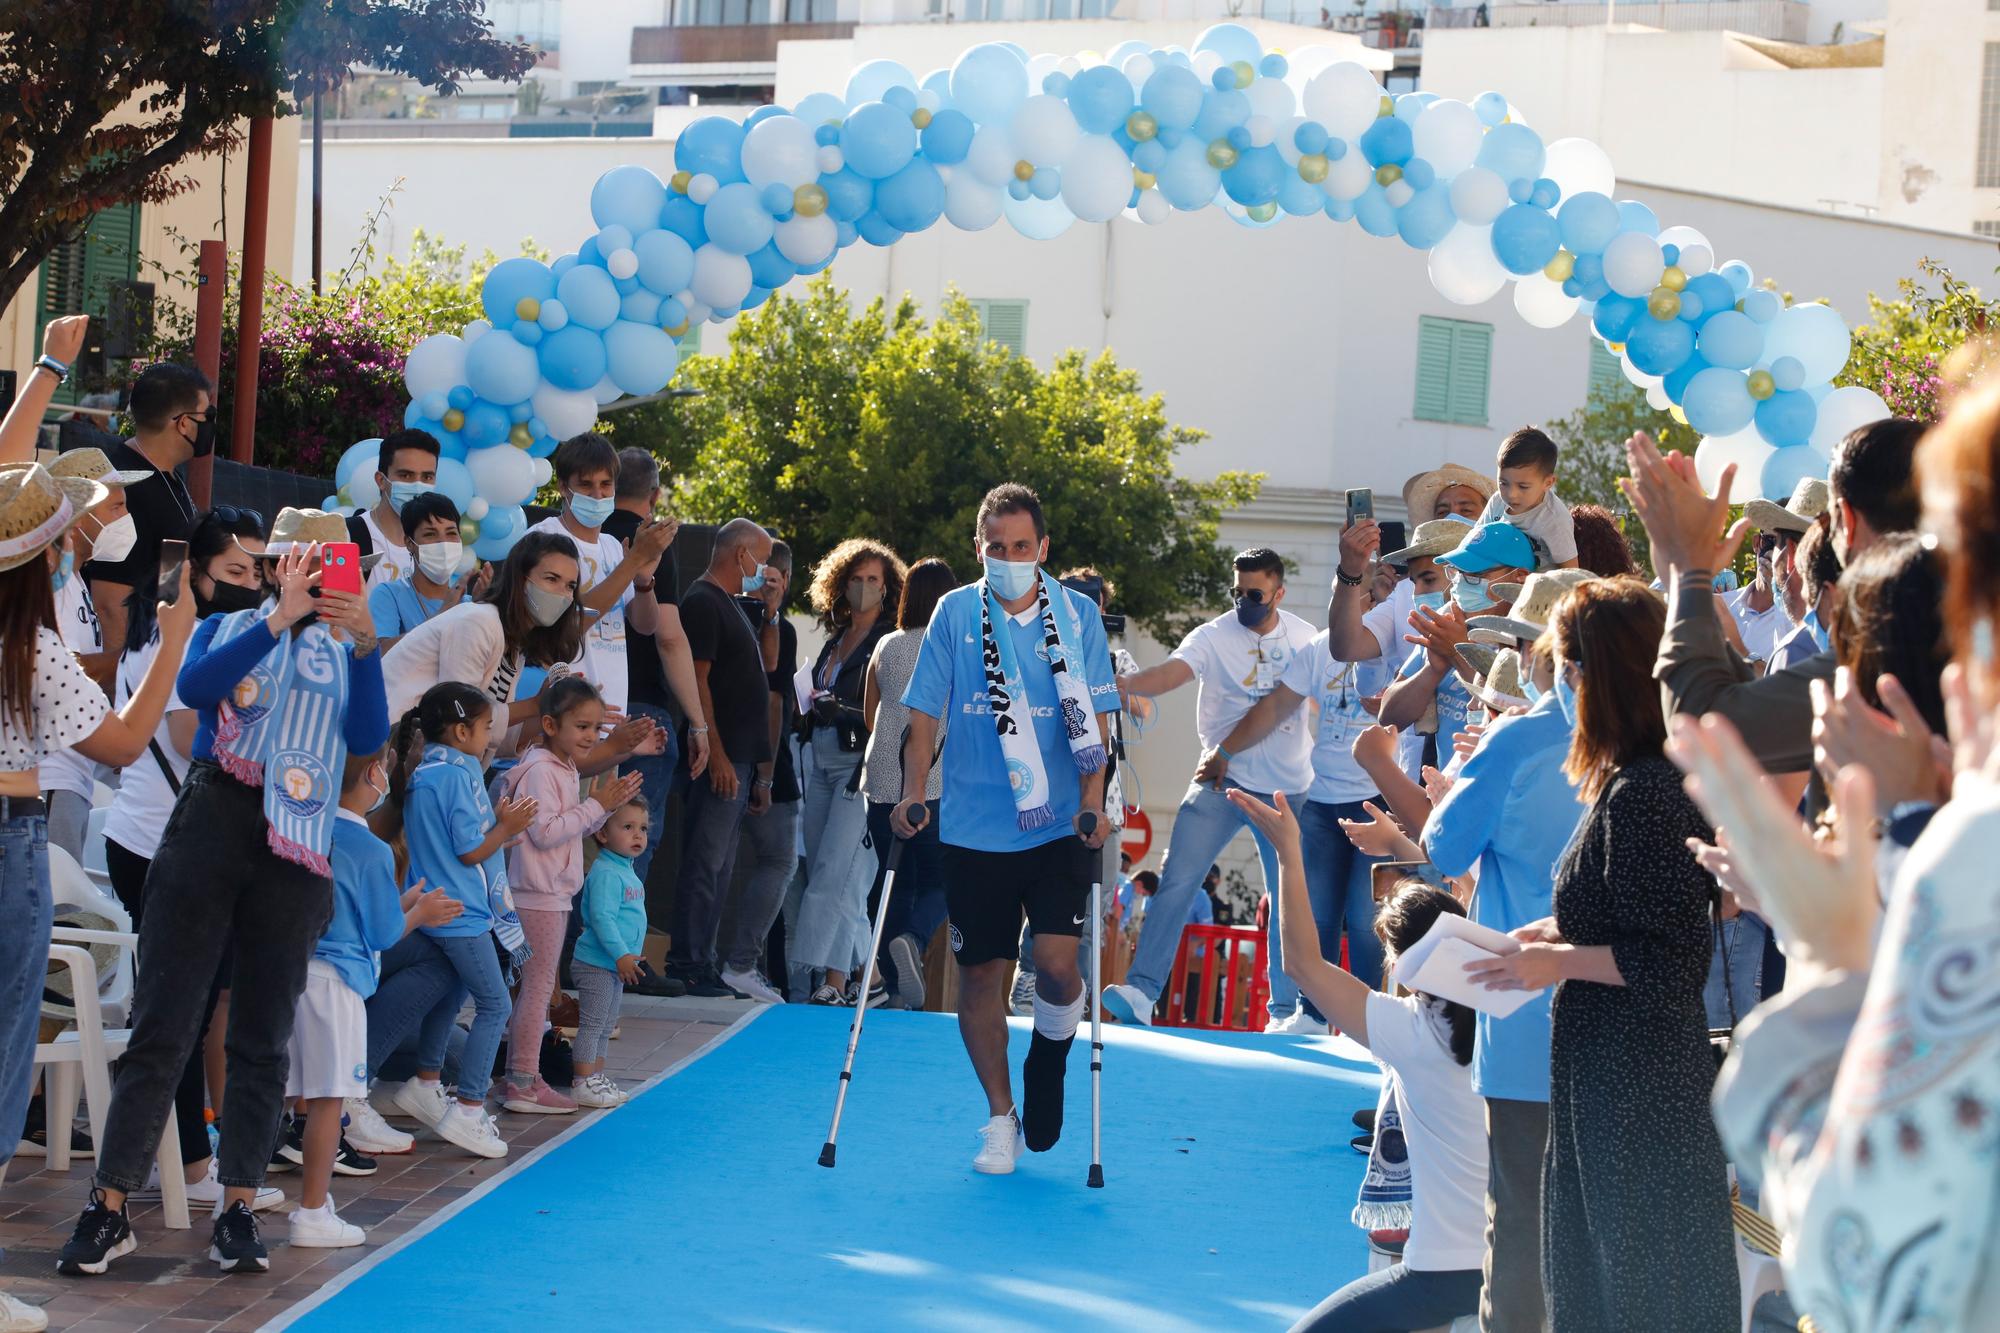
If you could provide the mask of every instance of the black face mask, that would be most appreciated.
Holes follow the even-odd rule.
[[[236,612],[255,609],[262,604],[265,594],[261,588],[248,588],[232,583],[216,581],[212,596],[202,600],[198,608],[204,617],[211,614],[231,614]]]
[[[193,457],[205,457],[212,454],[215,440],[215,424],[212,414],[214,409],[211,407],[209,419],[197,421],[195,435],[190,445]]]

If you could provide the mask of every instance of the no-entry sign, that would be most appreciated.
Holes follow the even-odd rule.
[[[1131,859],[1135,867],[1140,864],[1149,851],[1153,840],[1153,833],[1150,817],[1142,810],[1128,806],[1121,848]]]

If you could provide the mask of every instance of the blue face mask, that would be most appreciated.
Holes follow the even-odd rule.
[[[1565,669],[1559,664],[1555,673],[1553,691],[1557,700],[1558,707],[1567,723],[1573,729],[1578,725],[1579,709],[1578,697],[1575,688],[1569,683]]]
[[[1246,628],[1256,630],[1263,624],[1269,613],[1269,608],[1260,601],[1246,597],[1236,599],[1234,603],[1235,613],[1240,624]]]
[[[74,568],[74,557],[72,551],[64,550],[60,558],[59,564],[51,576],[52,588],[56,590],[62,589],[71,578]]]
[[[753,570],[742,578],[741,592],[745,594],[755,593],[764,586],[768,569],[767,565],[760,563],[753,563]]]
[[[615,509],[615,499],[608,497],[595,497],[573,494],[569,498],[570,512],[579,525],[594,529],[599,528]]]
[[[984,561],[985,576],[990,587],[1002,601],[1010,601],[1022,597],[1033,587],[1038,567],[1035,562],[1010,562],[987,557]]]
[[[1544,691],[1533,682],[1532,678],[1524,675],[1521,679],[1523,694],[1532,705],[1539,702],[1544,696]]]
[[[399,514],[403,507],[420,495],[431,493],[436,489],[434,485],[421,482],[411,482],[395,481],[389,485],[389,498],[392,509]]]
[[[1452,581],[1451,598],[1463,612],[1478,613],[1490,610],[1499,604],[1488,594],[1486,580],[1460,575]]]
[[[1820,652],[1830,651],[1830,634],[1823,626],[1815,608],[1808,611],[1802,623]]]
[[[1414,604],[1419,607],[1423,607],[1436,611],[1442,610],[1446,603],[1448,596],[1447,592],[1440,590],[1430,592],[1418,593],[1414,595]]]

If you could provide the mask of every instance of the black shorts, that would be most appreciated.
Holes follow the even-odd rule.
[[[1101,855],[1070,834],[1030,849],[1010,852],[983,851],[945,844],[942,861],[954,956],[965,967],[1017,956],[1024,908],[1035,935],[1080,936],[1088,919],[1088,900],[1093,873],[1101,871]]]

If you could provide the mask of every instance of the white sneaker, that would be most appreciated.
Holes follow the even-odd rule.
[[[41,1308],[21,1302],[5,1292],[0,1292],[0,1333],[40,1333],[48,1327],[48,1317]]]
[[[1120,1023],[1151,1027],[1154,1001],[1138,988],[1128,984],[1117,983],[1103,987],[1102,1000],[1105,1011]]]
[[[1325,1035],[1328,1030],[1327,1023],[1313,1019],[1302,1004],[1289,1014],[1271,1019],[1263,1030],[1267,1034]]]
[[[210,1208],[212,1217],[219,1218],[224,1208],[225,1187],[218,1180],[216,1159],[211,1155],[204,1179],[186,1186],[186,1197],[190,1206],[206,1205]],[[260,1212],[274,1208],[285,1202],[285,1193],[273,1187],[263,1186],[258,1188],[251,1203],[252,1210]]]
[[[387,1080],[378,1079],[371,1085],[367,1099],[379,1114],[386,1116],[401,1116],[406,1114],[398,1105],[395,1099],[405,1085],[405,1081]]]
[[[495,1122],[483,1106],[470,1107],[455,1103],[450,1110],[433,1128],[444,1139],[476,1155],[489,1158],[507,1157],[508,1147],[499,1134]]]
[[[346,1136],[351,1146],[363,1153],[371,1155],[395,1155],[412,1152],[415,1140],[412,1136],[389,1125],[366,1098],[348,1098],[343,1102],[347,1117]]]
[[[294,1247],[313,1248],[343,1248],[363,1245],[367,1240],[363,1229],[339,1219],[330,1197],[326,1204],[317,1209],[297,1208],[290,1216],[289,1244]]]
[[[601,1091],[616,1098],[620,1105],[630,1101],[632,1094],[620,1086],[607,1074],[600,1072],[592,1076],[590,1081],[596,1084]]]
[[[436,1129],[452,1109],[453,1101],[445,1092],[441,1083],[426,1083],[422,1080],[412,1079],[402,1085],[393,1095],[394,1104],[399,1110],[428,1127]]]
[[[572,1084],[569,1094],[579,1107],[597,1109],[615,1107],[622,1104],[623,1098],[612,1088],[606,1088],[602,1074],[594,1074]]]
[[[720,974],[723,984],[747,995],[754,1001],[765,1004],[783,1004],[785,999],[755,971],[739,971],[732,969],[723,969]]]
[[[1026,1153],[1025,1139],[1016,1114],[992,1117],[978,1132],[982,1140],[982,1148],[973,1160],[973,1170],[985,1174],[1008,1174],[1014,1171],[1016,1162]]]

